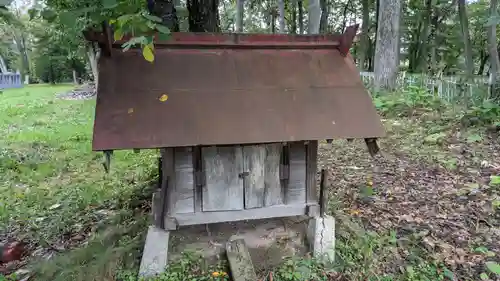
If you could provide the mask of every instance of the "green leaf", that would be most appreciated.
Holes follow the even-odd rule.
[[[454,273],[447,268],[445,267],[443,270],[444,276],[451,280],[455,280],[455,278]]]
[[[32,9],[28,9],[28,12],[30,20],[34,19],[38,14],[39,12],[39,10],[34,8],[30,8]]]
[[[14,0],[0,0],[0,7],[5,7],[10,5],[13,1]]]
[[[152,21],[154,22],[161,23],[162,21],[163,20],[159,17],[153,15],[147,14],[142,15],[147,19]]]
[[[154,61],[154,55],[152,50],[151,45],[145,45],[142,52],[143,56],[147,61],[152,62]]]
[[[117,6],[118,6],[118,2],[115,0],[102,0],[102,4],[105,9],[109,9],[114,8]]]
[[[53,10],[49,9],[45,9],[41,11],[40,14],[42,18],[50,22],[54,20],[57,15],[56,14]]]
[[[493,185],[500,185],[500,176],[490,176],[490,183],[488,184]]]
[[[74,12],[68,11],[64,11],[59,14],[59,17],[61,21],[61,23],[70,27],[74,27],[76,24],[76,20],[77,18]]]
[[[170,29],[167,27],[163,25],[158,25],[160,24],[156,25],[156,29],[161,33],[166,34],[170,34]]]
[[[118,24],[121,26],[125,25],[128,21],[132,19],[132,15],[126,14],[128,15],[123,15],[118,17],[117,20]]]
[[[498,263],[494,262],[493,262],[489,261],[491,262],[486,262],[485,264],[488,270],[489,270],[493,273],[499,275],[500,275],[500,265]]]
[[[488,274],[487,274],[483,272],[483,273],[480,274],[481,281],[482,280],[488,280],[489,278]]]
[[[467,137],[467,143],[469,143],[478,142],[483,140],[482,136],[478,134],[472,134]]]
[[[123,33],[122,29],[118,28],[114,31],[114,40],[117,41],[118,41],[122,39],[124,34]]]
[[[170,37],[170,34],[160,33],[158,35],[158,39],[161,41],[165,41],[170,39],[171,35]]]
[[[488,249],[486,247],[482,246],[478,247],[474,250],[474,251],[478,253],[484,253],[488,252]]]

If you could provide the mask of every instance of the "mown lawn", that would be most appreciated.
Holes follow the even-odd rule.
[[[142,197],[147,195],[145,188],[154,177],[156,164],[155,151],[147,151],[136,154],[130,151],[118,151],[113,155],[110,174],[105,174],[102,164],[102,154],[91,151],[92,130],[95,100],[62,100],[55,98],[56,94],[70,90],[71,86],[54,86],[41,85],[4,91],[0,96],[0,131],[4,133],[0,138],[0,216],[2,241],[21,240],[29,242],[29,250],[38,257],[48,257],[80,245],[91,238],[97,232],[98,228],[107,224],[116,225],[109,220],[122,220],[133,215],[134,209],[143,203]],[[82,273],[88,269],[81,268]]]

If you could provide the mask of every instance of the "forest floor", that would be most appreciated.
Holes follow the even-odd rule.
[[[447,108],[428,102],[426,97],[408,104],[401,95],[374,101],[383,116],[387,137],[380,140],[381,153],[374,158],[370,158],[363,141],[338,141],[320,144],[320,164],[329,171],[329,211],[337,220],[337,258],[334,265],[326,267],[308,258],[288,260],[274,271],[273,281],[331,280],[499,280],[500,230],[500,147],[497,131],[489,126],[471,126],[467,120],[477,121],[479,111],[487,115],[489,123],[499,122],[500,108],[482,107],[474,112]],[[91,151],[94,100],[61,100],[56,95],[71,89],[70,85],[54,86],[40,85],[5,91],[0,95],[0,178],[0,244],[7,245],[14,241],[23,241],[26,254],[22,259],[0,264],[0,272],[6,275],[15,271],[19,280],[122,280],[133,281],[147,229],[151,188],[156,179],[156,151],[119,151],[114,153],[109,174],[105,174],[102,165],[102,155]],[[194,257],[187,256],[171,267],[160,280],[227,280],[227,276],[209,274],[210,270],[224,270],[224,264],[212,269],[202,269]],[[0,274],[0,280],[8,280]]]

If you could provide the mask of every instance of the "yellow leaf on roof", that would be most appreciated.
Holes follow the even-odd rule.
[[[145,45],[143,48],[143,49],[142,53],[144,57],[147,61],[152,62],[154,61],[154,55],[152,49],[150,45]]]
[[[163,102],[164,102],[168,100],[168,95],[164,94],[158,99]]]

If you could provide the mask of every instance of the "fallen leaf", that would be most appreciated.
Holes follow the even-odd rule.
[[[162,102],[164,102],[168,100],[168,95],[164,94],[158,99]]]

